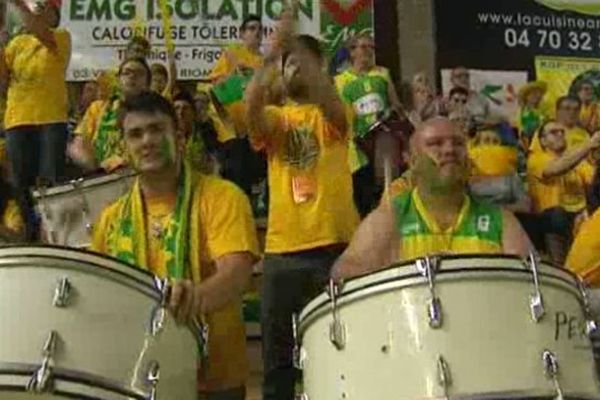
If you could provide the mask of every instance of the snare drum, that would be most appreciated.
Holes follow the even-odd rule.
[[[553,397],[563,393],[564,398],[600,399],[600,390],[587,330],[591,325],[582,305],[585,298],[578,281],[570,272],[533,260],[525,262],[510,256],[449,256],[441,258],[417,260],[349,281],[341,288],[332,284],[330,290],[316,298],[302,312],[297,323],[297,336],[301,345],[295,353],[297,362],[304,372],[305,397],[313,400],[346,399],[375,399],[379,400],[461,398],[508,398]]]
[[[62,247],[0,247],[0,385],[0,399],[29,399],[33,398],[48,399],[74,398],[78,399],[143,400],[153,399],[188,400],[196,399],[196,368],[202,341],[198,327],[179,327],[161,305],[164,289],[161,283],[145,272],[112,259]]]
[[[114,174],[94,178],[74,180],[68,184],[48,189],[39,189],[33,192],[34,199],[37,204],[37,210],[42,216],[42,228],[45,233],[44,242],[51,244],[55,244],[78,248],[87,248],[91,243],[92,224],[98,219],[102,210],[127,192],[133,183],[134,175],[130,173]]]

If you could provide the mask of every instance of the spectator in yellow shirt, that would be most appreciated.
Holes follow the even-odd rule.
[[[118,93],[114,94],[107,100],[98,100],[91,104],[75,132],[76,136],[69,145],[68,153],[75,163],[87,170],[93,170],[99,167],[106,171],[111,172],[127,164],[121,135],[117,125],[118,110],[123,100],[137,95],[149,89],[151,80],[151,69],[143,58],[125,60],[121,65],[118,72],[120,89]]]
[[[24,238],[25,228],[23,215],[14,194],[14,190],[10,183],[4,178],[2,173],[0,177],[0,243],[5,244],[22,242]]]
[[[579,145],[587,141],[590,135],[586,130],[579,125],[581,109],[581,102],[578,97],[568,96],[563,96],[556,101],[556,122],[562,124],[565,130],[565,138],[568,149],[578,145]],[[530,152],[536,152],[543,151],[539,138],[539,132],[542,130],[539,130],[534,136],[529,148]]]
[[[291,316],[298,312],[309,299],[320,292],[327,279],[329,269],[350,239],[358,222],[358,215],[353,202],[351,173],[347,162],[349,137],[346,110],[324,68],[323,54],[318,40],[310,36],[294,36],[293,13],[285,10],[264,68],[256,73],[246,92],[248,132],[253,145],[267,154],[270,200],[261,301],[264,373],[263,400],[293,400],[296,372],[292,364],[293,341]],[[288,100],[284,106],[267,105],[266,94],[282,69]]]
[[[566,139],[566,131],[565,126],[551,119],[540,127],[539,136],[542,151],[531,153],[527,163],[527,173],[530,193],[535,211],[541,215],[542,229],[546,234],[546,242],[547,250],[555,262],[562,264],[572,240],[572,232],[576,219],[586,210],[586,193],[594,175],[594,169],[586,159],[591,152],[600,147],[600,132],[595,133],[591,138],[579,145],[568,147]]]
[[[585,221],[579,230],[576,236],[567,258],[566,263],[566,267],[573,272],[579,275],[588,284],[594,288],[600,288],[600,211],[596,211],[589,220]]]
[[[36,221],[29,189],[40,178],[51,184],[62,178],[64,174],[66,144],[67,140],[68,101],[65,77],[71,54],[71,38],[68,32],[58,28],[60,20],[60,7],[53,2],[41,3],[33,13],[24,0],[11,0],[22,16],[27,33],[15,37],[0,53],[0,82],[8,87],[4,126],[7,132],[7,152],[11,166],[11,180],[17,192],[27,219],[28,238],[35,237]]]
[[[215,107],[223,123],[222,127],[233,129],[230,140],[223,142],[223,177],[237,184],[246,194],[251,195],[252,191],[252,186],[265,176],[264,166],[260,159],[253,151],[246,136],[247,132],[245,121],[245,106],[241,98],[243,93],[231,93],[239,96],[241,100],[225,105],[215,102]],[[263,35],[263,27],[261,17],[254,15],[250,15],[243,20],[240,29],[240,43],[232,44],[225,49],[213,69],[209,77],[213,84],[213,88],[224,84],[233,77],[248,76],[263,65],[263,57],[260,51]],[[243,85],[239,88],[231,87],[231,91],[243,90]]]
[[[594,86],[592,82],[585,80],[580,82],[578,86],[577,95],[582,104],[580,115],[580,125],[592,134],[594,132],[600,128],[600,105],[597,101],[594,91]]]
[[[200,399],[221,399],[244,400],[248,369],[241,306],[241,300],[252,273],[252,265],[257,259],[258,247],[254,223],[248,200],[239,189],[232,184],[216,177],[198,174],[183,161],[183,137],[177,133],[175,111],[170,103],[158,93],[148,92],[124,99],[119,123],[127,149],[139,177],[129,192],[103,211],[93,237],[93,250],[116,257],[163,278],[167,277],[174,281],[169,305],[179,322],[186,323],[194,318],[208,323],[208,360],[200,365],[199,380]]]

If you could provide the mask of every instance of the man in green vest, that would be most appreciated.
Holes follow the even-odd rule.
[[[477,201],[468,194],[466,188],[468,174],[467,151],[464,136],[453,122],[445,118],[437,117],[424,123],[412,137],[410,158],[411,178],[415,188],[384,200],[379,207],[365,219],[355,234],[350,245],[334,266],[332,275],[337,279],[361,275],[386,267],[396,262],[437,254],[499,253],[525,256],[532,248],[528,237],[513,214],[496,206]]]
[[[375,65],[375,46],[373,38],[368,33],[362,33],[353,37],[348,44],[352,64],[350,68],[335,77],[336,88],[342,100],[352,111],[352,126],[353,140],[350,145],[349,163],[353,174],[354,198],[361,215],[366,215],[372,208],[378,197],[374,190],[375,184],[375,170],[373,156],[362,144],[373,146],[372,137],[369,137],[371,129],[383,115],[387,116],[393,111],[400,113],[402,108],[389,72],[386,68]]]

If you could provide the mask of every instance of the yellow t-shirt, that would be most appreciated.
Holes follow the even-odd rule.
[[[541,212],[547,209],[559,206],[564,208],[567,212],[578,212],[586,207],[586,187],[591,184],[594,173],[594,167],[586,161],[582,161],[579,165],[564,175],[548,179],[542,179],[543,172],[550,162],[557,157],[551,153],[542,151],[530,154],[527,163],[527,171],[529,190],[535,210]]]
[[[600,121],[600,104],[596,102],[593,102],[587,105],[582,103],[580,115],[580,121],[583,126],[591,132],[593,132],[598,129]]]
[[[83,137],[91,142],[92,144],[97,132],[97,131],[101,118],[104,113],[105,109],[110,102],[107,100],[96,100],[90,104],[84,115],[82,119],[75,130],[75,134]]]
[[[577,234],[571,248],[566,261],[566,265],[568,269],[582,277],[587,283],[596,288],[600,287],[600,234],[600,211],[597,211],[590,219],[584,222]]]
[[[565,134],[565,138],[567,143],[567,147],[571,148],[574,146],[580,145],[586,142],[590,137],[589,133],[584,129],[580,127],[576,126],[566,130]],[[536,132],[533,138],[529,148],[530,152],[540,152],[544,151],[541,146],[539,138],[538,132]]]
[[[25,227],[20,208],[15,200],[9,200],[4,211],[2,218],[2,223],[5,227],[10,229],[17,233],[22,233]]]
[[[476,146],[468,146],[469,157],[472,164],[471,176],[506,176],[516,173],[518,153],[516,148],[508,146],[496,145],[480,145]]]
[[[233,184],[213,176],[202,176],[195,191],[194,201],[199,201],[200,215],[195,216],[200,222],[202,279],[207,279],[216,272],[215,261],[227,254],[246,252],[259,255],[258,242],[250,205],[245,195]],[[200,382],[201,389],[208,391],[222,390],[242,386],[248,377],[248,363],[246,355],[245,336],[240,300],[220,311],[208,316],[209,332],[209,361],[206,381]],[[152,273],[162,277],[168,275],[161,258],[159,234],[166,224],[175,204],[175,197],[166,196],[146,201],[148,224],[148,260]],[[114,204],[103,211],[94,233],[92,250],[106,254],[108,247],[106,242],[110,224],[119,220],[118,207]]]
[[[233,74],[239,64],[255,70],[259,68],[263,65],[263,58],[261,54],[253,52],[246,47],[240,44],[233,44],[227,48],[217,62],[208,78],[214,82]],[[246,129],[245,118],[246,109],[244,101],[241,101],[225,107],[229,118],[234,129],[234,134],[245,134]],[[217,126],[217,131],[221,137],[221,133],[225,133],[231,130],[226,121],[223,121],[224,127]],[[220,138],[219,141],[223,143],[229,138]]]
[[[238,65],[244,65],[253,69],[259,69],[263,64],[263,58],[261,54],[253,52],[241,44],[233,44],[226,48],[219,59],[207,79],[214,81],[227,76],[233,73]],[[226,51],[229,55],[229,58],[226,54]]]
[[[18,36],[10,42],[5,51],[5,58],[10,74],[10,78],[4,124],[6,129],[27,125],[36,125],[66,122],[68,117],[68,97],[65,76],[71,53],[71,37],[67,31],[58,29],[54,33],[57,46],[57,51],[51,51],[46,47],[33,35],[27,34]]]
[[[264,132],[249,132],[251,142],[257,150],[265,150],[268,155],[268,170],[270,193],[270,204],[266,245],[266,253],[281,253],[301,251],[341,243],[348,243],[360,220],[353,202],[351,173],[347,161],[348,153],[348,138],[346,133],[341,133],[326,120],[320,108],[313,104],[301,105],[289,104],[284,106],[268,106],[265,112],[272,134],[267,136]]]

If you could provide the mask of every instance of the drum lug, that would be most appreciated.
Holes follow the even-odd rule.
[[[72,286],[68,278],[65,277],[60,280],[57,285],[55,289],[54,297],[53,301],[53,305],[58,308],[64,308],[68,306],[68,305],[72,290]]]
[[[294,368],[302,370],[302,367],[300,357],[300,344],[298,334],[298,317],[295,312],[292,316],[292,325],[294,345],[293,350],[293,364]]]
[[[41,365],[34,373],[30,379],[27,386],[27,391],[31,393],[46,393],[52,390],[53,371],[54,357],[56,350],[58,338],[58,333],[55,331],[51,331],[46,340],[42,352],[43,359]]]
[[[532,320],[537,323],[543,318],[545,314],[545,310],[543,296],[541,290],[539,281],[538,268],[539,259],[537,254],[532,251],[529,255],[525,263],[531,270],[533,277],[534,289],[534,293],[530,295],[529,302],[530,309]]]
[[[310,400],[308,395],[306,393],[302,393],[295,396],[295,400]]]
[[[554,384],[556,391],[556,395],[555,399],[559,400],[563,400],[563,392],[558,379],[560,374],[559,365],[557,358],[555,354],[549,350],[544,350],[542,354],[542,358],[544,367],[544,372],[547,378],[552,380]]]
[[[146,379],[148,384],[151,388],[150,395],[148,396],[148,400],[157,400],[157,390],[158,384],[160,380],[160,367],[158,361],[151,361],[149,367]]]
[[[77,194],[78,194],[82,201],[82,210],[83,220],[85,223],[86,232],[91,235],[93,228],[92,222],[90,217],[91,213],[90,211],[90,207],[85,194],[82,188],[82,186],[85,180],[83,178],[79,178],[70,182],[74,189]]]
[[[339,295],[341,284],[334,281],[335,280],[330,280],[327,292],[330,298],[331,302],[333,320],[329,326],[329,336],[331,343],[335,346],[337,350],[342,350],[345,346],[346,341],[345,328],[344,324],[341,321],[339,315],[339,310],[337,304],[337,298]]]
[[[416,261],[416,266],[418,270],[427,281],[428,283],[430,294],[430,298],[427,305],[427,313],[429,322],[429,326],[433,329],[439,329],[443,323],[443,312],[441,299],[437,296],[435,288],[435,275],[439,268],[439,258],[435,257],[425,257]]]
[[[586,332],[587,336],[591,338],[596,331],[597,333],[598,327],[597,322],[594,318],[593,313],[591,309],[590,299],[590,295],[589,290],[585,282],[578,275],[577,279],[579,288],[582,298],[584,310],[584,315],[586,319]]]
[[[437,361],[438,383],[443,388],[445,397],[448,397],[448,391],[452,383],[452,379],[450,370],[449,366],[447,362],[443,356],[439,355]]]
[[[48,237],[47,239],[49,244],[57,244],[57,234],[54,228],[52,223],[49,223],[52,219],[48,206],[46,199],[47,197],[47,185],[40,185],[36,188],[39,194],[40,210],[41,215],[42,213],[42,218],[46,220],[47,224],[47,233]]]
[[[156,288],[160,293],[161,295],[159,304],[155,306],[151,314],[150,327],[150,335],[154,337],[158,336],[164,328],[167,314],[167,309],[171,292],[171,288],[168,279],[161,279],[155,276],[154,283]]]

